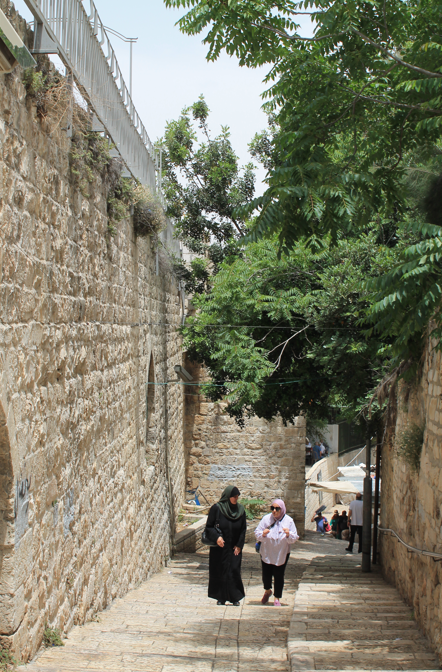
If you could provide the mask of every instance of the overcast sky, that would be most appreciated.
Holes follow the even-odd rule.
[[[184,12],[167,9],[161,0],[95,0],[96,7],[104,24],[129,37],[139,37],[134,47],[133,97],[135,105],[153,142],[162,135],[166,121],[177,118],[182,108],[195,102],[200,94],[204,95],[211,111],[209,126],[214,134],[219,133],[222,124],[230,127],[233,146],[243,165],[250,161],[247,146],[255,133],[266,127],[266,117],[261,108],[262,102],[260,95],[266,87],[262,82],[266,73],[264,69],[255,70],[239,67],[237,60],[223,54],[216,63],[208,63],[205,58],[207,50],[201,43],[202,36],[190,37],[181,33],[175,23]],[[114,36],[110,36],[126,81],[129,86],[129,46]],[[24,0],[16,0],[16,8],[24,14]],[[259,170],[258,181],[264,179],[265,171]],[[89,0],[84,0],[85,8],[89,8]],[[262,186],[257,186],[257,192],[262,193]]]

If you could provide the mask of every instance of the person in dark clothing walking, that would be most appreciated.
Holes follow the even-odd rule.
[[[245,542],[246,528],[246,519],[244,507],[238,501],[240,493],[237,487],[228,485],[223,492],[219,502],[213,505],[209,512],[206,527],[206,535],[218,545],[210,548],[209,557],[209,576],[208,597],[217,600],[217,605],[224,605],[227,601],[239,607],[239,601],[245,597],[244,587],[241,577],[242,550]]]
[[[346,511],[344,509],[339,516],[338,522],[337,539],[342,539],[342,532],[344,531],[348,531],[348,520]]]

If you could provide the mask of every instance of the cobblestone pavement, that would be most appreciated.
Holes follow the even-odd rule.
[[[380,669],[391,670],[416,669],[416,662],[421,654],[422,670],[438,669],[436,661],[396,591],[385,584],[379,574],[361,575],[359,566],[360,556],[345,554],[343,543],[307,532],[306,540],[298,543],[288,565],[282,608],[261,604],[262,589],[259,558],[251,541],[244,550],[243,570],[246,598],[241,607],[219,606],[207,597],[208,559],[207,549],[192,555],[180,554],[160,573],[112,604],[111,608],[99,614],[99,622],[91,622],[70,632],[63,648],[54,648],[43,651],[32,664],[22,667],[27,672],[112,672],[264,672],[288,672],[287,633],[295,609],[289,640],[292,670],[357,670]]]

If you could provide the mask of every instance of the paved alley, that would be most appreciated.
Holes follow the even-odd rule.
[[[379,574],[362,575],[359,566],[361,556],[344,554],[344,543],[307,532],[306,540],[297,544],[288,566],[286,586],[281,608],[260,604],[262,593],[259,558],[251,541],[244,550],[243,577],[247,597],[241,607],[219,606],[207,597],[208,555],[207,549],[192,555],[181,554],[175,557],[167,568],[99,614],[99,620],[73,629],[62,647],[43,650],[34,662],[22,668],[28,672],[106,672],[116,670],[120,672],[285,672],[292,670],[439,670],[437,658],[431,653],[426,639],[420,635],[409,608],[404,605],[396,590],[386,585]]]

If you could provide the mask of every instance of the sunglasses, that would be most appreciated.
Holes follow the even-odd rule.
[[[280,507],[272,506],[270,506],[270,509],[273,511],[279,511],[281,510]]]

